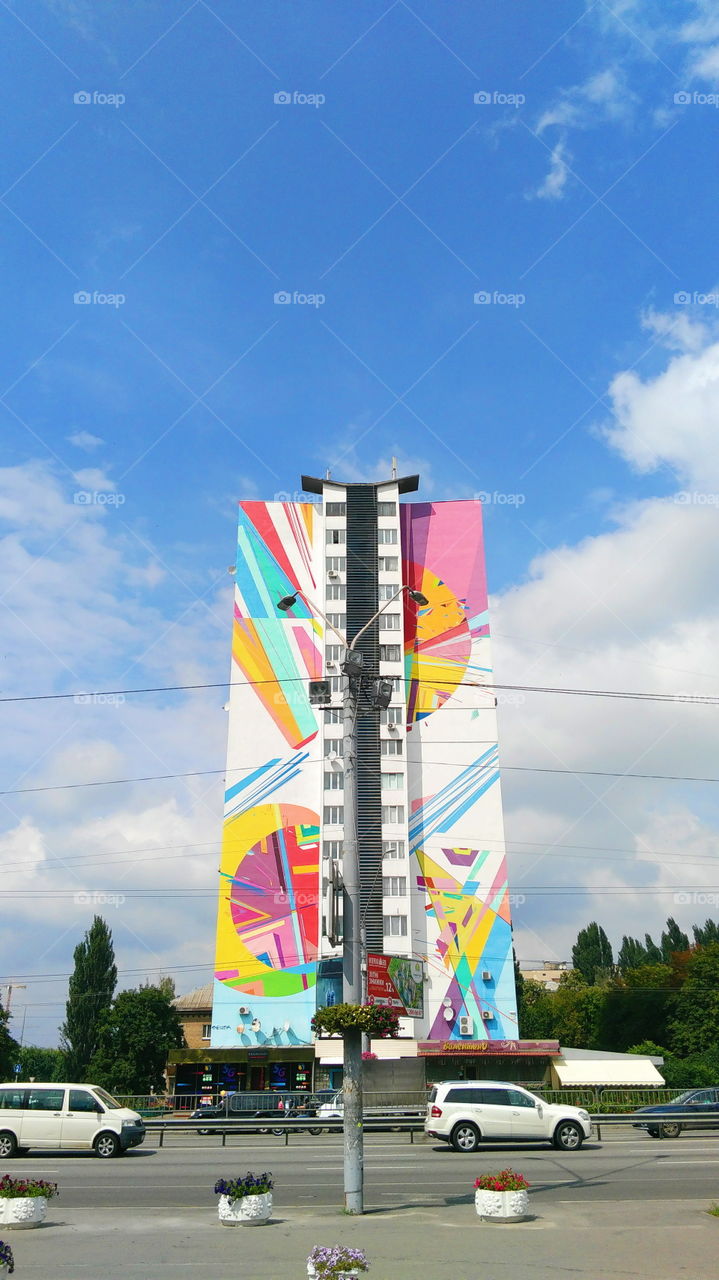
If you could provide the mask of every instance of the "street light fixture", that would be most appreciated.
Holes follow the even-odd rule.
[[[356,723],[360,688],[365,677],[363,656],[356,648],[357,643],[385,610],[405,592],[418,606],[425,607],[430,603],[424,594],[403,584],[360,629],[349,643],[318,607],[300,589],[278,600],[277,609],[288,612],[297,602],[298,596],[339,637],[346,649],[342,669],[347,678],[343,692],[343,732],[344,816],[342,875],[343,885],[343,998],[347,1003],[359,1005],[363,1002],[363,970],[364,946],[360,904],[360,875],[357,824]],[[363,1214],[363,1180],[362,1033],[354,1028],[344,1032],[343,1118],[345,1211],[352,1214]],[[372,681],[374,708],[388,707],[392,694],[392,682],[374,677]]]

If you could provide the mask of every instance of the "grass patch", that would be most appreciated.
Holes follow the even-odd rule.
[[[709,1215],[719,1218],[719,1203],[713,1202],[709,1209],[707,1211]]]

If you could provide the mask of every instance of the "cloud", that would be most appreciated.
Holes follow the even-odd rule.
[[[541,135],[547,128],[558,125],[566,127],[591,128],[610,120],[619,120],[627,118],[638,98],[628,88],[625,80],[616,67],[609,67],[591,76],[584,82],[561,91],[556,103],[544,111],[535,129]]]
[[[105,442],[102,439],[86,431],[82,430],[74,433],[66,437],[67,441],[76,447],[88,452],[92,451]]]
[[[101,469],[93,468],[85,468],[74,473],[75,480],[86,489],[107,492],[116,490],[116,484]]]
[[[568,153],[564,141],[559,141],[552,149],[551,153],[549,170],[544,180],[537,190],[533,193],[537,198],[555,200],[562,198],[569,174]]]

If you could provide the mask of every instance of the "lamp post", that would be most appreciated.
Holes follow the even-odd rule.
[[[362,656],[356,649],[357,642],[385,610],[405,592],[421,607],[430,603],[422,593],[404,584],[362,627],[349,643],[305,594],[299,591],[278,601],[278,608],[286,612],[295,604],[298,595],[339,636],[346,648],[342,669],[346,677],[343,693],[343,751],[344,817],[342,870],[343,878],[343,998],[346,1003],[363,1004],[363,979],[362,975],[363,947],[360,888],[360,871],[357,826],[357,748],[356,725],[362,683],[368,673],[364,672]],[[352,1027],[344,1032],[343,1115],[345,1212],[352,1214],[363,1214],[363,1121],[362,1090],[362,1031]]]

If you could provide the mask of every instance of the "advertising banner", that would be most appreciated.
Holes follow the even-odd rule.
[[[367,1003],[394,1008],[400,1016],[419,1018],[424,1017],[424,967],[421,961],[410,958],[369,953],[367,957]]]

